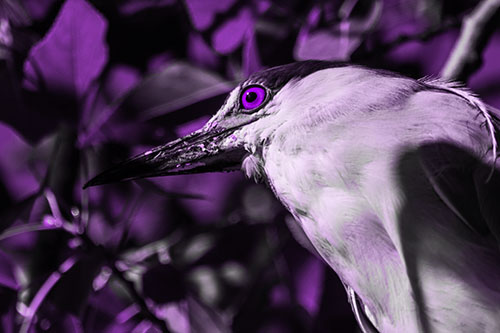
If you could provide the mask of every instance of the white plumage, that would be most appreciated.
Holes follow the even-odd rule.
[[[500,176],[496,162],[497,142],[495,130],[500,113],[484,104],[469,92],[451,83],[426,79],[418,81],[391,73],[356,66],[331,64],[323,62],[305,62],[272,69],[252,76],[232,92],[219,112],[199,131],[185,138],[155,149],[154,159],[143,154],[96,178],[90,185],[141,177],[212,170],[208,166],[221,164],[220,156],[240,164],[247,176],[265,180],[294,217],[303,232],[316,252],[334,269],[346,286],[358,321],[365,331],[372,325],[381,332],[500,332],[500,256],[498,244],[500,237]],[[242,91],[252,85],[262,85],[271,95],[260,108],[248,111],[241,107]],[[195,149],[200,142],[209,143],[202,152]],[[238,149],[245,151],[241,156],[233,154]]]
[[[382,332],[500,332],[500,258],[497,245],[492,240],[479,238],[462,222],[445,195],[436,193],[437,188],[428,181],[421,159],[434,157],[411,152],[426,144],[449,143],[468,151],[486,165],[491,165],[496,147],[491,118],[481,102],[466,91],[446,82],[434,81],[416,81],[356,67],[323,69],[297,81],[291,81],[274,96],[272,104],[258,112],[275,113],[240,129],[235,134],[252,153],[242,163],[247,175],[266,178],[277,196],[294,216],[318,252],[347,285],[351,286],[368,309],[374,325]],[[414,174],[404,185],[401,179],[402,163]],[[419,284],[419,305],[412,284]],[[486,273],[494,284],[481,281]],[[414,277],[409,279],[408,264]]]

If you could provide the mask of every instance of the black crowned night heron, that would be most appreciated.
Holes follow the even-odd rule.
[[[241,167],[248,176],[265,180],[279,199],[291,213],[315,250],[339,276],[345,285],[357,320],[364,331],[400,332],[500,332],[500,176],[496,162],[497,148],[495,130],[499,113],[457,85],[437,80],[415,80],[392,73],[353,65],[314,61],[306,61],[273,68],[255,74],[232,91],[223,106],[203,128],[185,137],[150,150],[98,175],[87,186],[137,178],[236,169]]]

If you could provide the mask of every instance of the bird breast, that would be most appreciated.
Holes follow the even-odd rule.
[[[313,122],[315,127],[295,126],[292,134],[276,130],[272,139],[252,164],[262,168],[269,183],[276,195],[296,219],[315,248],[346,284],[352,286],[376,321],[374,325],[385,332],[415,332],[433,328],[443,332],[465,332],[487,327],[489,331],[500,330],[499,308],[500,288],[482,280],[479,293],[477,285],[481,270],[490,265],[498,265],[497,254],[468,232],[467,228],[436,194],[420,164],[420,156],[415,152],[423,144],[446,142],[465,148],[482,158],[491,147],[491,136],[477,118],[478,111],[461,97],[438,90],[417,91],[392,105],[374,107],[361,118],[359,114],[322,122]],[[477,274],[470,272],[470,267],[477,267]],[[498,269],[492,275],[500,278]],[[474,313],[472,317],[467,315],[468,311]]]

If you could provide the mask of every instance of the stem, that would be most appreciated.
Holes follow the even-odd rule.
[[[165,321],[159,318],[151,311],[146,303],[142,297],[137,291],[133,283],[127,279],[125,277],[121,271],[117,268],[114,262],[111,266],[114,275],[120,280],[127,290],[132,298],[133,298],[135,303],[138,304],[141,309],[142,314],[153,323],[157,325],[162,331],[162,332],[169,333],[170,331]]]
[[[464,82],[468,79],[473,72],[479,68],[482,62],[481,55],[495,29],[495,21],[498,17],[498,13],[500,6],[500,0],[482,0],[472,12],[464,18],[460,36],[451,53],[440,75],[446,79],[460,80]]]
[[[86,233],[80,235],[82,240],[87,246],[98,249],[106,259],[110,262],[110,266],[114,275],[120,280],[125,288],[136,304],[138,304],[141,310],[142,315],[160,328],[162,332],[167,333],[171,332],[168,327],[167,322],[159,318],[151,311],[146,303],[142,297],[138,292],[132,282],[125,278],[122,272],[117,268],[116,263],[116,259],[113,254],[108,251],[104,248],[95,244],[88,236]]]

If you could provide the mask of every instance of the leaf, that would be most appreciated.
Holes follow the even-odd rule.
[[[243,49],[243,66],[244,74],[248,77],[253,73],[258,71],[262,69],[262,66],[259,54],[259,50],[257,45],[255,33],[251,32],[253,33],[249,33],[245,41]]]
[[[135,14],[140,11],[147,9],[152,9],[150,8],[156,9],[159,7],[171,6],[177,2],[174,0],[124,0],[119,3],[119,10],[122,15],[130,15]]]
[[[346,35],[336,34],[326,29],[322,29],[322,30],[311,32],[298,39],[294,52],[294,58],[299,61],[312,59],[317,60],[328,60],[337,61],[348,60],[350,56],[357,48],[360,45],[361,41],[360,37]]]
[[[227,10],[234,4],[235,0],[221,0],[217,1],[195,0],[186,0],[185,2],[192,22],[195,28],[199,30],[204,30],[211,26],[212,23],[216,14]]]
[[[82,318],[85,332],[131,332],[133,321],[130,321],[131,317],[135,316],[140,310],[139,306],[134,303],[129,306],[117,286],[110,287],[109,283],[102,289],[89,295],[88,306],[87,315]]]
[[[207,332],[216,333],[220,333],[231,332],[231,324],[229,318],[205,305],[200,301],[192,297],[188,297],[187,299],[189,310],[189,315],[191,330],[191,332],[196,333]]]
[[[235,51],[239,46],[243,44],[245,37],[249,35],[254,25],[254,17],[249,7],[243,7],[239,12],[237,16],[223,23],[215,32],[212,37],[212,44],[215,50],[223,54],[227,54]]]
[[[0,251],[0,286],[9,288],[15,290],[19,290],[19,284],[14,274],[14,269],[13,264],[10,258],[2,251]]]
[[[22,0],[23,5],[30,17],[34,20],[42,20],[48,15],[49,11],[53,8],[56,3],[56,0],[46,0],[42,1],[38,0]]]
[[[317,6],[311,10],[307,21],[300,30],[294,50],[294,58],[297,60],[305,60],[312,59],[321,60],[344,61],[350,60],[351,55],[361,44],[364,40],[367,34],[373,30],[380,18],[382,10],[382,3],[378,0],[367,2],[354,0],[352,1],[345,1],[338,11],[338,14],[320,10]],[[326,26],[321,24],[320,17],[339,16],[336,21]]]
[[[105,40],[107,25],[105,18],[93,8],[90,4],[83,0],[67,0],[63,6],[52,26],[44,38],[31,49],[24,65],[25,80],[24,85],[31,90],[47,90],[53,92],[61,92],[66,93],[78,99],[83,97],[92,81],[98,77],[107,61],[108,57],[108,52]]]
[[[164,265],[158,265],[147,270],[142,277],[143,295],[148,298],[159,304],[164,304],[181,300],[185,297],[186,292],[183,280],[182,274],[171,265],[168,264]]]
[[[28,166],[28,161],[33,148],[13,129],[6,125],[0,122],[0,142],[3,142],[0,146],[0,178],[7,190],[10,196],[16,201],[21,200],[38,189],[38,181],[35,179]]]
[[[17,291],[11,289],[5,288],[0,288],[0,323],[3,333],[11,333],[18,332],[16,325],[17,314],[16,307],[16,303],[18,295]]]
[[[30,18],[25,9],[27,0],[24,0],[24,6],[20,2],[19,0],[10,0],[0,2],[0,17],[8,19],[12,23],[17,26],[25,26],[31,24]],[[34,0],[38,2],[40,1]]]
[[[140,120],[145,120],[160,116],[185,107],[209,98],[229,92],[235,86],[231,83],[226,81],[214,73],[195,67],[183,62],[177,62],[167,66],[164,70],[147,78],[140,84],[130,92],[123,102],[122,107],[126,109],[141,110],[141,114],[137,115]],[[207,110],[207,112],[214,110]]]
[[[216,68],[218,64],[219,66],[220,60],[217,55],[210,47],[202,37],[201,35],[193,31],[189,36],[188,45],[188,56],[190,61],[195,64],[207,68]]]
[[[310,256],[304,260],[297,273],[293,276],[295,279],[296,297],[299,304],[312,316],[317,315],[319,308],[321,296],[323,289],[324,270],[325,266],[317,257]]]
[[[179,203],[200,223],[209,223],[220,220],[224,213],[225,207],[236,199],[233,192],[243,179],[242,173],[236,172],[231,173],[214,173],[173,176],[153,178],[152,181],[166,191],[173,192],[179,192],[196,193],[208,199],[209,200],[183,200]]]

